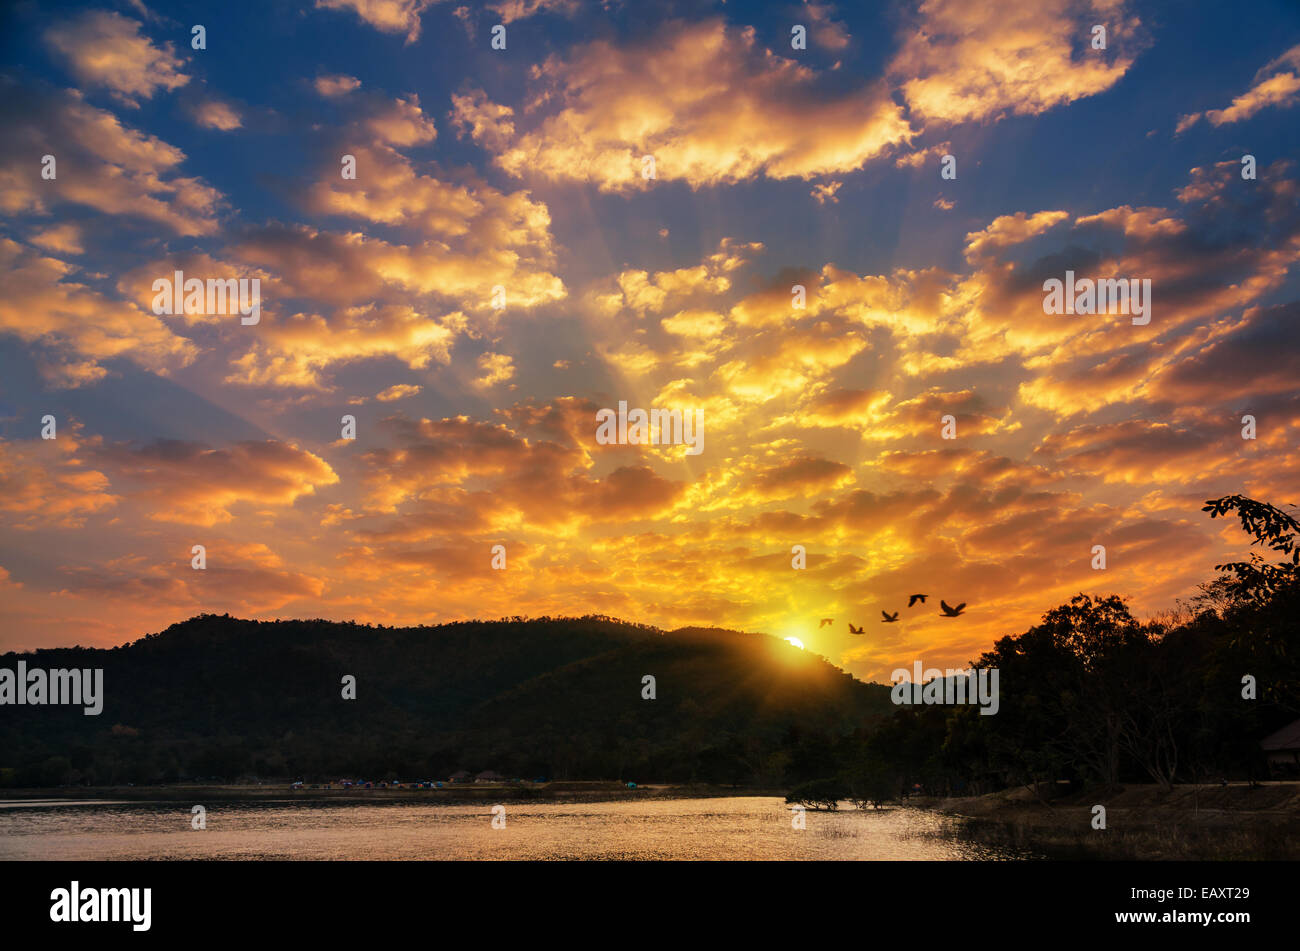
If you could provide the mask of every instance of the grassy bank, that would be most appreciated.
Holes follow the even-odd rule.
[[[1010,790],[976,797],[911,799],[912,804],[971,819],[966,833],[976,841],[1031,850],[1056,858],[1161,860],[1300,859],[1300,783],[1284,783],[1178,786],[1167,792],[1154,785],[1129,785],[1114,790],[1092,789],[1071,794],[1043,803],[1028,789]],[[1092,828],[1094,805],[1106,808],[1106,829]]]

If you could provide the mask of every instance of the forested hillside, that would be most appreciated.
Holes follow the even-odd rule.
[[[244,775],[305,778],[442,778],[459,769],[528,777],[779,783],[819,775],[833,765],[808,759],[891,709],[886,688],[862,684],[822,659],[768,636],[715,629],[684,629],[668,632],[605,618],[510,620],[395,629],[315,620],[262,622],[205,614],[115,650],[60,649],[0,658],[2,666],[104,668],[104,713],[85,717],[80,708],[7,706],[0,720],[0,766],[9,785],[173,781],[201,777],[231,781]],[[356,699],[342,699],[344,675],[356,677]],[[655,676],[656,699],[642,699],[645,675]]]

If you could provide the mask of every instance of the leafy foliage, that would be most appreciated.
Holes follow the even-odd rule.
[[[840,801],[850,798],[850,792],[847,786],[842,780],[835,778],[824,778],[803,783],[795,787],[786,797],[787,803],[809,806],[816,809],[837,810]]]
[[[870,757],[899,776],[903,788],[921,787],[928,792],[985,791],[1020,784],[1041,792],[1064,780],[1112,786],[1125,781],[1153,781],[1168,789],[1176,781],[1200,781],[1230,775],[1255,779],[1266,772],[1257,741],[1300,714],[1300,579],[1296,572],[1297,521],[1276,507],[1237,495],[1207,502],[1212,518],[1234,511],[1254,541],[1290,558],[1274,565],[1259,557],[1215,567],[1234,572],[1205,586],[1199,612],[1174,621],[1137,622],[1121,597],[1080,594],[1043,615],[1042,621],[1022,634],[1002,637],[974,665],[999,668],[1001,705],[997,716],[982,717],[974,708],[904,707],[866,742]],[[1257,701],[1242,698],[1243,676],[1253,676],[1260,690]]]
[[[1218,571],[1230,571],[1236,578],[1238,589],[1248,597],[1267,597],[1296,582],[1300,568],[1300,549],[1297,545],[1300,523],[1287,513],[1271,505],[1237,494],[1207,501],[1202,509],[1214,518],[1236,511],[1243,529],[1254,537],[1252,544],[1266,547],[1285,556],[1282,562],[1270,564],[1256,551],[1248,562],[1232,562],[1214,566]]]

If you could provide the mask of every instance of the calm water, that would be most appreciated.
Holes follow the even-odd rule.
[[[492,829],[490,804],[461,805],[319,801],[214,802],[207,804],[207,830],[191,830],[190,803],[0,802],[0,859],[114,860],[119,859],[295,859],[318,860],[379,859],[520,859],[527,860],[628,859],[961,860],[1026,858],[1027,854],[962,841],[960,821],[905,807],[876,812],[843,808],[836,813],[807,811],[805,831],[793,831],[787,805],[776,796],[567,803],[506,803],[506,828]]]

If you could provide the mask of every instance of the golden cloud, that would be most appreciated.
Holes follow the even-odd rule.
[[[96,442],[83,439],[80,426],[65,419],[57,432],[57,438],[19,441],[0,439],[0,515],[10,527],[27,530],[54,527],[74,529],[82,527],[88,516],[115,506],[120,498],[112,493],[108,477],[96,469],[87,467],[77,454],[80,449]]]
[[[444,315],[442,322],[405,305],[341,307],[327,320],[318,314],[295,313],[265,326],[250,349],[232,362],[232,371],[226,382],[285,388],[328,389],[322,373],[339,363],[395,356],[413,370],[426,368],[434,362],[448,364],[459,315]]]
[[[159,318],[129,303],[112,300],[73,278],[78,269],[58,259],[42,255],[11,240],[0,238],[0,282],[8,289],[0,298],[0,332],[11,334],[27,342],[49,345],[60,353],[60,359],[47,365],[46,378],[55,386],[74,387],[98,380],[108,374],[101,362],[119,357],[128,359],[159,374],[191,363],[198,351],[190,341],[173,333]]]
[[[1246,120],[1266,108],[1273,106],[1285,107],[1293,104],[1300,95],[1300,44],[1292,47],[1258,71],[1250,90],[1234,98],[1229,107],[1182,115],[1176,127],[1176,134],[1186,130],[1205,117],[1214,127]]]
[[[196,443],[162,439],[141,447],[118,444],[101,445],[93,455],[97,463],[109,467],[134,500],[148,506],[147,517],[153,520],[207,526],[234,521],[234,507],[244,504],[267,506],[292,506],[300,497],[312,495],[318,486],[334,485],[339,478],[324,460],[291,444],[273,440],[241,442],[226,448],[212,448]]]
[[[326,74],[317,77],[314,81],[313,85],[318,94],[327,98],[335,98],[346,94],[360,87],[361,81],[355,77],[344,74]]]
[[[64,223],[44,228],[31,236],[30,243],[45,250],[58,254],[73,255],[85,254],[81,229],[73,223]]]
[[[837,461],[805,455],[766,468],[755,474],[750,481],[749,487],[753,498],[765,501],[800,496],[840,487],[853,481],[853,471],[849,466]]]
[[[501,23],[506,24],[529,17],[540,12],[547,12],[565,15],[571,15],[580,8],[579,0],[496,0],[487,4],[487,8],[499,15]]]
[[[488,388],[502,382],[507,382],[515,376],[515,368],[511,357],[505,354],[493,353],[484,353],[477,359],[477,365],[482,374],[475,382],[479,387]]]
[[[923,0],[915,22],[886,70],[898,83],[910,110],[923,119],[948,123],[995,120],[1005,115],[1033,115],[1108,90],[1126,74],[1144,43],[1140,20],[1127,12],[1125,3],[1114,0],[1048,0],[1016,5],[979,0]],[[1107,47],[1102,51],[1091,47],[1093,24],[1106,27]]]
[[[229,104],[217,100],[209,99],[198,104],[193,110],[193,116],[196,123],[201,127],[221,131],[232,131],[242,127],[242,119],[238,112]]]
[[[171,90],[186,84],[190,79],[181,71],[185,62],[176,56],[173,44],[165,43],[160,49],[140,33],[141,23],[113,12],[90,10],[72,20],[60,23],[48,29],[44,34],[45,42],[66,64],[82,85],[103,85],[128,107],[138,108],[140,99],[150,99],[158,89]]]
[[[418,39],[421,31],[421,14],[437,0],[315,0],[316,9],[349,10],[363,21],[382,32],[391,33],[406,33],[405,41],[408,45]]]
[[[165,606],[173,615],[209,611],[252,613],[281,609],[297,599],[316,604],[327,589],[324,580],[302,572],[285,569],[279,556],[262,544],[238,542],[205,536],[205,570],[192,569],[190,551],[183,538],[172,543],[174,559],[158,562],[138,553],[107,559],[95,565],[65,565],[59,573],[68,585],[63,591],[79,599],[112,603],[118,611],[144,606]]]
[[[7,133],[0,141],[0,212],[46,214],[55,203],[83,205],[104,213],[153,222],[187,238],[211,234],[218,228],[215,212],[222,202],[222,195],[198,178],[175,175],[186,154],[159,139],[124,126],[112,113],[88,105],[76,91],[54,92],[41,88],[24,88],[9,79],[0,79],[0,116]],[[58,169],[75,169],[75,174],[64,173],[52,180],[43,180],[36,160],[45,154],[55,155]]]
[[[523,109],[529,128],[517,132],[515,111],[490,103],[476,91],[455,100],[454,120],[478,142],[494,150],[494,162],[515,177],[587,182],[609,192],[648,188],[644,156],[653,156],[655,180],[682,181],[695,188],[759,178],[810,178],[855,170],[886,150],[910,141],[913,132],[881,81],[847,91],[829,89],[814,70],[760,47],[753,28],[732,28],[719,18],[697,23],[669,22],[654,37],[625,47],[597,40],[565,59],[553,56],[534,69],[535,90]]]
[[[375,395],[375,399],[381,402],[393,402],[411,396],[418,394],[422,389],[420,385],[400,384],[395,384]]]

